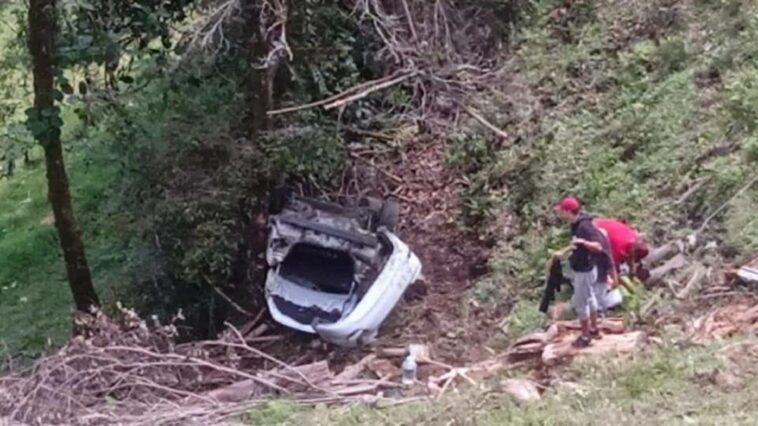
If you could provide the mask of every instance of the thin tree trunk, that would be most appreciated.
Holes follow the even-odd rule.
[[[63,157],[63,152],[60,137],[60,130],[48,131],[38,138],[45,151],[46,169],[48,184],[48,198],[53,210],[56,228],[58,232],[66,266],[67,275],[76,309],[88,313],[91,308],[99,305],[99,301],[92,283],[90,271],[86,259],[80,230],[74,215]],[[34,105],[37,111],[51,111],[54,106],[53,90],[54,86],[56,20],[55,0],[30,0],[29,13],[29,47],[33,62],[34,92]]]
[[[260,27],[261,0],[243,0],[244,26],[244,36],[247,46],[247,55],[248,66],[245,91],[247,108],[246,117],[246,125],[249,137],[254,138],[258,132],[272,129],[270,117],[265,113],[272,108],[272,98],[271,81],[268,70],[258,67],[259,62],[267,56],[267,48],[265,36]]]

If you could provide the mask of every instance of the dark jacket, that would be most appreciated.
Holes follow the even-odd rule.
[[[573,249],[569,258],[570,268],[576,272],[589,272],[594,268],[601,266],[600,263],[604,261],[605,253],[596,253],[590,250],[583,245],[578,245]],[[607,241],[602,234],[592,223],[593,218],[589,215],[582,213],[579,217],[577,221],[571,224],[571,238],[580,238],[585,240],[602,244]]]
[[[561,262],[560,259],[554,259],[551,264],[546,282],[546,286],[543,295],[539,308],[540,312],[546,313],[551,302],[555,300],[555,293],[560,291],[561,284],[568,284],[570,287],[570,280],[563,275]]]

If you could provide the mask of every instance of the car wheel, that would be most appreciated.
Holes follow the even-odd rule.
[[[282,187],[277,187],[272,190],[269,199],[269,214],[273,215],[278,214],[282,212],[291,195],[291,191],[286,188]]]
[[[382,227],[386,227],[390,232],[394,232],[398,224],[400,211],[399,204],[393,200],[386,200],[382,205],[378,213],[376,224],[377,228]]]
[[[378,216],[383,204],[382,200],[374,197],[365,197],[360,200],[359,206],[367,209],[373,214]]]

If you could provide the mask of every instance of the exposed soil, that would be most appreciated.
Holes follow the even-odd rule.
[[[477,277],[486,271],[488,247],[474,235],[467,235],[458,227],[459,207],[459,183],[445,165],[445,146],[440,137],[417,138],[407,146],[404,155],[381,166],[398,180],[383,175],[382,186],[399,199],[403,206],[401,227],[398,232],[422,261],[424,279],[406,293],[406,302],[389,318],[384,327],[380,344],[403,346],[413,342],[429,343],[435,351],[435,356],[450,362],[479,360],[484,354],[477,354],[475,348],[489,337],[489,330],[486,312],[473,312],[467,308],[466,292]],[[466,345],[460,345],[465,335]]]

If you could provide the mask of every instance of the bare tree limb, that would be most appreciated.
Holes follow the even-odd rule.
[[[488,121],[477,112],[471,108],[465,105],[461,105],[462,109],[473,118],[481,124],[493,132],[498,136],[504,139],[508,139],[509,135]]]
[[[355,101],[366,97],[374,92],[389,88],[397,85],[415,76],[415,72],[410,73],[368,88],[354,95],[349,96],[343,99],[340,99],[324,106],[327,111],[338,107],[344,106]]]
[[[723,204],[719,207],[706,218],[696,232],[697,235],[702,232],[713,218],[715,218],[722,211],[735,199],[741,194],[747,190],[755,184],[758,180],[758,174],[751,179],[731,197]]]
[[[354,86],[340,93],[319,101],[306,104],[269,111],[266,113],[270,116],[295,112],[322,106],[327,106],[343,99],[360,90],[369,90],[373,89],[372,92],[380,89],[375,89],[378,86],[384,85],[388,82],[402,78],[407,79],[409,74],[405,74],[404,78],[402,72],[400,77],[393,75],[370,81]]]

